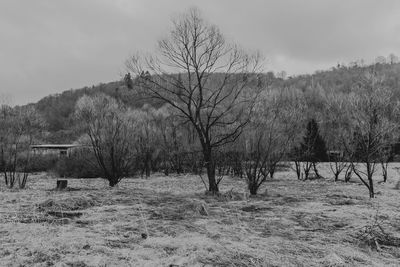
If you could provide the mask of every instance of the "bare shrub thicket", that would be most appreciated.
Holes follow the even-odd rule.
[[[256,96],[257,80],[260,64],[260,54],[250,54],[241,49],[237,45],[228,43],[217,27],[206,22],[196,8],[174,19],[172,29],[167,37],[158,42],[158,48],[157,53],[151,56],[145,56],[137,55],[130,58],[126,64],[140,90],[146,95],[159,100],[173,107],[178,113],[180,118],[192,125],[200,142],[208,176],[209,191],[214,192],[219,191],[215,175],[215,160],[212,155],[215,149],[236,140],[248,122]]]
[[[352,92],[347,96],[346,104],[343,110],[350,120],[350,124],[346,126],[348,131],[350,131],[351,142],[348,149],[356,162],[352,162],[352,169],[355,174],[368,189],[370,198],[374,198],[374,187],[373,176],[377,169],[377,165],[382,161],[382,158],[386,156],[387,150],[395,140],[395,133],[398,129],[398,125],[395,120],[399,114],[399,102],[393,96],[393,92],[383,84],[383,78],[373,72],[369,72],[362,76]]]
[[[199,151],[199,144],[196,139],[196,136],[193,137],[193,129],[190,124],[184,123],[181,118],[177,116],[176,111],[169,106],[165,105],[159,108],[155,108],[145,104],[141,109],[137,109],[133,111],[136,123],[137,137],[136,148],[138,153],[136,158],[137,166],[142,175],[150,176],[151,171],[163,171],[167,176],[171,171],[178,174],[193,171],[195,162],[190,162],[195,151]]]
[[[98,164],[102,171],[103,175],[109,182],[112,187],[119,183],[121,179],[129,174],[134,166],[136,153],[135,146],[135,142],[137,139],[137,116],[130,110],[114,99],[103,94],[100,94],[92,97],[88,96],[84,96],[77,101],[75,113],[77,121],[80,122],[85,132],[89,137],[91,146]]]
[[[160,126],[157,125],[155,119],[157,110],[148,106],[146,106],[141,109],[132,111],[136,122],[137,141],[135,145],[137,152],[136,161],[139,168],[143,177],[144,174],[147,178],[150,176],[154,163],[156,156],[161,153],[160,144],[161,146]]]
[[[301,124],[302,110],[305,108],[301,101],[298,101],[293,93],[288,90],[266,89],[260,96],[255,106],[254,113],[242,139],[243,144],[244,158],[244,168],[249,190],[252,195],[256,195],[259,188],[268,178],[273,178],[275,172],[279,162],[283,159],[292,146]]]
[[[31,167],[31,149],[30,147],[41,132],[44,125],[44,121],[42,118],[32,106],[18,107],[12,108],[3,104],[0,108],[0,167],[3,174],[5,183],[9,188],[13,188],[17,182],[20,189],[25,188]]]
[[[328,154],[330,169],[334,177],[334,181],[338,181],[340,174],[344,172],[344,179],[347,183],[351,177],[352,169],[353,152],[349,148],[352,137],[351,134],[351,121],[347,113],[342,111],[346,109],[347,101],[347,95],[337,92],[330,92],[325,95],[326,105],[326,109],[323,115],[325,121],[327,146],[330,153]]]

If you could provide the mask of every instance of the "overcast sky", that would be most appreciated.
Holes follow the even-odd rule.
[[[237,0],[37,0],[0,0],[0,95],[10,97],[13,104],[23,104],[36,101],[49,94],[58,93],[66,90],[120,79],[123,72],[125,59],[137,51],[151,51],[155,46],[157,40],[166,35],[173,15],[185,11],[192,6],[197,6],[209,22],[218,25],[227,38],[249,49],[259,49],[266,57],[266,71],[278,71],[285,70],[289,75],[307,73],[329,68],[340,62],[347,63],[354,60],[363,59],[367,62],[373,61],[376,56],[392,53],[400,56],[400,0],[251,0],[247,1]]]

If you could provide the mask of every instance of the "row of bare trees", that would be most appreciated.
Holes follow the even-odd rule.
[[[248,53],[237,46],[227,42],[217,27],[204,21],[198,10],[193,8],[173,21],[173,27],[167,37],[158,42],[157,52],[149,56],[137,54],[126,61],[127,68],[134,78],[127,83],[138,90],[144,95],[168,104],[174,110],[181,121],[190,125],[197,135],[207,171],[209,191],[214,192],[219,191],[215,170],[217,161],[213,153],[225,147],[242,142],[243,163],[250,190],[254,195],[262,183],[269,177],[273,177],[274,171],[279,161],[297,146],[301,153],[294,156],[298,176],[307,179],[311,169],[319,176],[314,148],[322,145],[320,134],[305,136],[301,144],[304,131],[300,126],[311,119],[308,131],[319,122],[324,126],[324,134],[329,140],[329,148],[337,151],[343,158],[335,158],[335,163],[332,167],[336,180],[344,169],[349,177],[350,169],[368,188],[372,198],[374,194],[372,178],[377,162],[385,162],[383,156],[389,145],[394,142],[398,107],[391,97],[391,91],[380,82],[381,77],[375,73],[362,74],[350,94],[333,93],[329,95],[317,85],[313,85],[309,92],[297,95],[294,88],[284,89],[269,88],[260,75],[263,60],[258,53]],[[317,94],[323,94],[322,108],[315,114],[315,110],[306,109],[305,106],[319,104],[314,102]]]
[[[311,172],[320,177],[317,165],[319,161],[328,161],[336,182],[343,171],[347,182],[353,172],[369,190],[370,197],[374,196],[373,176],[379,163],[382,167],[384,179],[387,180],[387,166],[392,154],[391,145],[396,142],[396,134],[398,130],[399,104],[392,96],[392,91],[381,84],[382,77],[375,73],[363,73],[351,94],[334,92],[323,94],[322,99],[326,108],[318,114],[311,114],[306,94],[293,88],[272,88],[264,85],[257,93],[257,98],[253,100],[247,119],[242,121],[242,126],[234,141],[214,146],[210,157],[204,151],[204,144],[198,135],[198,131],[178,109],[170,105],[165,105],[158,109],[145,105],[141,110],[130,110],[110,97],[101,94],[93,98],[85,96],[77,104],[77,117],[79,121],[84,122],[97,158],[107,178],[111,172],[104,165],[105,161],[101,153],[106,151],[111,170],[118,170],[118,166],[113,166],[113,162],[123,163],[127,169],[140,165],[140,169],[148,176],[154,164],[153,159],[158,156],[158,163],[167,175],[170,170],[177,172],[192,171],[197,168],[199,175],[204,166],[215,185],[210,187],[210,179],[206,185],[209,191],[218,186],[223,176],[227,174],[244,175],[251,194],[256,195],[263,182],[273,178],[279,164],[283,161],[294,160],[294,168],[299,179],[307,180]],[[216,140],[237,129],[228,124],[223,127],[209,129],[209,140]],[[201,157],[195,158],[192,162],[198,161],[197,167],[183,170],[183,154],[196,151],[202,153]],[[115,185],[128,171],[117,172],[118,178],[110,177],[110,185]],[[229,117],[239,119],[235,112],[243,111],[231,109]],[[212,164],[211,168],[209,162],[211,156]],[[323,130],[318,130],[318,123]],[[112,159],[118,155],[119,159]]]
[[[79,142],[92,148],[96,161],[95,165],[99,167],[103,177],[109,181],[110,186],[114,186],[119,183],[122,178],[138,174],[148,177],[152,171],[163,171],[167,176],[171,170],[177,173],[189,171],[186,163],[188,156],[198,149],[198,141],[191,137],[191,131],[169,107],[165,106],[156,108],[146,105],[139,109],[131,109],[118,100],[104,94],[100,94],[92,96],[84,96],[77,101],[75,112],[76,121],[85,134]],[[93,162],[86,162],[92,165]]]
[[[25,188],[29,176],[31,161],[31,151],[30,147],[42,132],[45,123],[43,119],[32,106],[18,107],[13,108],[3,103],[0,107],[0,169],[6,186],[13,189],[17,184],[20,189]]]
[[[346,172],[345,179],[349,179],[349,172],[352,171],[368,189],[370,197],[374,198],[374,184],[373,177],[377,170],[378,165],[381,165],[382,173],[385,182],[387,178],[387,170],[388,164],[393,156],[393,144],[398,142],[400,107],[399,99],[394,98],[394,90],[384,85],[384,77],[373,71],[361,74],[360,79],[353,89],[350,94],[345,94],[333,92],[326,96],[329,115],[328,124],[330,131],[329,139],[332,147],[342,152],[340,157],[333,161],[334,165],[333,167],[336,179],[343,170]]]
[[[279,90],[267,88],[259,96],[256,102],[253,114],[248,124],[240,141],[242,141],[242,147],[240,151],[244,157],[243,164],[250,193],[255,195],[262,184],[268,179],[272,179],[277,169],[278,164],[285,159],[295,143],[303,120],[302,114],[305,110],[305,106],[298,91],[286,89]]]

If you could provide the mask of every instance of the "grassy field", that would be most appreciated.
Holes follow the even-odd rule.
[[[331,178],[309,181],[298,181],[291,170],[279,172],[274,180],[266,182],[258,197],[249,198],[244,181],[236,178],[225,178],[221,185],[222,194],[218,197],[205,195],[203,186],[199,177],[188,175],[167,177],[155,174],[150,179],[125,179],[115,188],[109,188],[103,179],[69,179],[69,191],[61,192],[54,191],[56,180],[44,174],[32,176],[27,189],[22,191],[0,188],[0,266],[212,266],[400,266],[400,190],[396,189],[400,176],[397,171],[400,164],[394,164],[389,171],[389,181],[385,184],[376,184],[377,199],[369,200],[367,189],[353,178],[353,183],[334,182]],[[324,176],[330,177],[327,166],[322,166]],[[376,176],[377,183],[382,177]]]

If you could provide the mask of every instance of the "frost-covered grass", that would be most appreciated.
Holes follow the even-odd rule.
[[[292,171],[279,172],[274,180],[266,183],[258,197],[248,198],[244,181],[237,178],[226,178],[221,185],[222,195],[217,197],[205,195],[203,184],[199,178],[191,175],[165,177],[160,175],[154,175],[149,179],[125,179],[115,188],[109,188],[106,182],[100,179],[83,180],[69,179],[69,191],[59,192],[53,190],[56,180],[44,174],[32,176],[28,183],[28,188],[22,191],[0,188],[0,266],[169,266],[173,264],[179,266],[400,266],[400,248],[377,239],[378,247],[364,240],[366,226],[380,225],[388,238],[400,237],[400,190],[395,189],[400,177],[397,171],[398,163],[390,168],[388,184],[376,184],[377,197],[371,201],[368,196],[368,190],[353,177],[353,183],[333,182],[327,166],[322,166],[322,173],[328,179],[299,182]],[[376,182],[382,180],[378,173]]]

